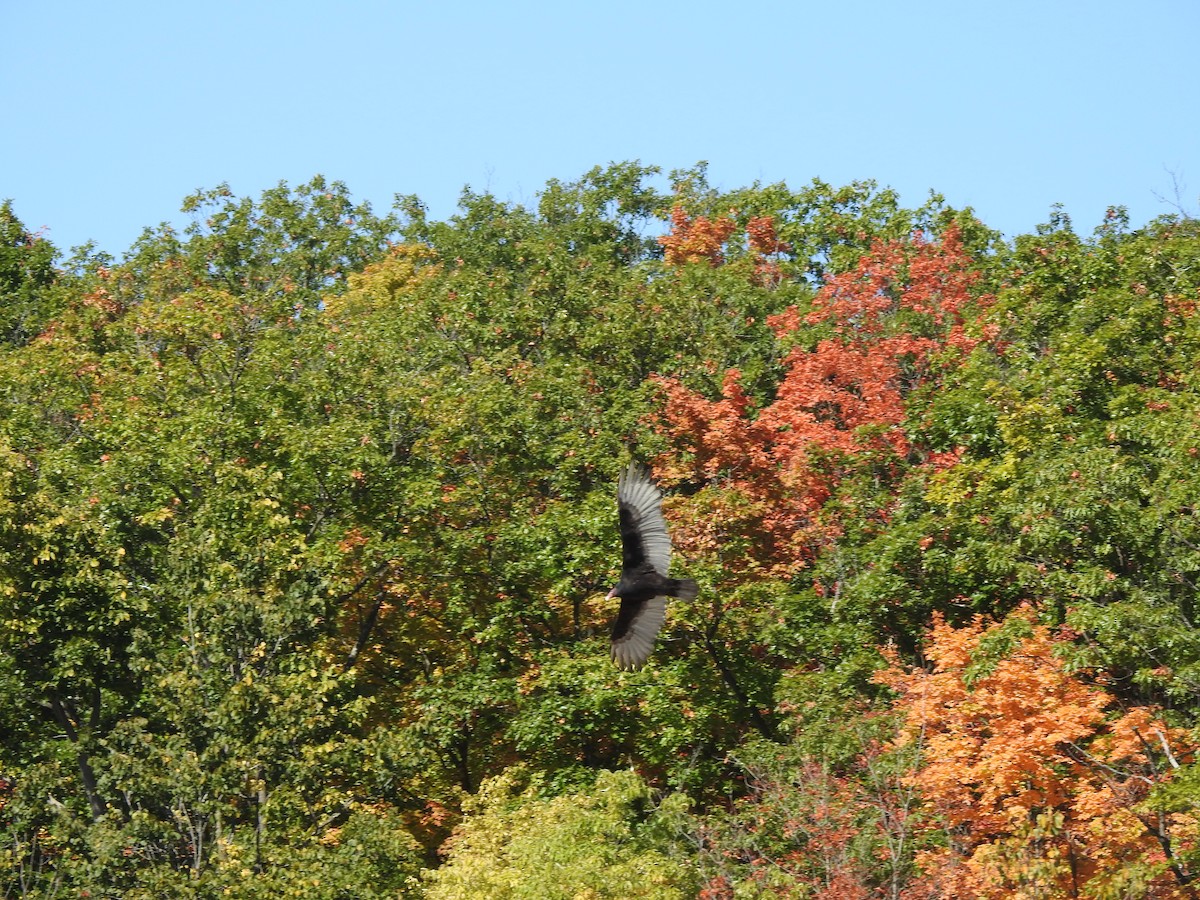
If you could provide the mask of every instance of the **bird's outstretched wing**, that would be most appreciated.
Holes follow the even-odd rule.
[[[661,509],[661,493],[644,468],[632,462],[618,479],[618,505],[623,551],[623,573],[633,572],[647,560],[660,575],[668,575],[671,553],[671,544]]]
[[[644,665],[654,648],[655,640],[665,621],[667,598],[663,596],[656,596],[644,601],[632,601],[623,599],[616,619],[614,623],[610,653],[613,660],[622,670],[634,670]]]

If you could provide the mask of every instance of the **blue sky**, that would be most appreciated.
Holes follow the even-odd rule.
[[[1178,180],[1183,204],[1195,214],[1200,196],[1200,71],[1195,62],[1200,13],[1198,0],[954,2],[656,2],[354,2],[73,2],[0,0],[0,199],[12,198],[17,216],[65,250],[90,239],[119,258],[146,225],[187,220],[178,210],[185,195],[226,181],[238,195],[254,195],[282,180],[294,185],[322,173],[383,212],[397,193],[417,193],[437,219],[450,216],[464,184],[516,202],[531,202],[548,178],[574,179],[596,164],[635,159],[669,170],[708,160],[711,181],[721,189],[782,181],[799,188],[815,177],[837,184],[868,177],[898,190],[904,203],[919,205],[933,188],[1009,235],[1033,230],[1061,202],[1082,233],[1090,233],[1110,203],[1127,205],[1135,225],[1171,211]]]

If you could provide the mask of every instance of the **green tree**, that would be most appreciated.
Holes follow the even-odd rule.
[[[24,859],[57,881],[126,894],[149,885],[127,861],[135,858],[158,878],[219,884],[234,857],[262,877],[305,847],[314,866],[335,865],[341,845],[333,834],[354,819],[404,831],[367,776],[361,740],[368,703],[355,688],[353,620],[386,566],[376,560],[365,573],[344,549],[356,517],[354,473],[384,454],[362,444],[363,426],[345,406],[329,417],[340,384],[319,350],[326,330],[299,320],[288,292],[263,282],[222,290],[179,275],[209,253],[210,234],[173,249],[165,236],[126,263],[82,281],[63,314],[38,340],[3,355],[4,520],[0,533],[0,602],[13,731],[6,733],[4,770],[19,773],[5,821]],[[301,226],[266,217],[252,236],[257,265]],[[297,271],[324,271],[326,245],[310,261],[287,258]],[[245,239],[242,220],[227,223]]]
[[[54,264],[58,253],[49,241],[37,234],[30,233],[13,212],[11,199],[0,204],[0,342],[18,346],[32,338],[56,311],[56,298],[51,290],[57,276]]]
[[[536,783],[521,790],[515,771],[488,782],[466,808],[467,816],[450,842],[448,862],[429,874],[426,896],[434,900],[466,900],[472,898],[660,898],[694,897],[697,884],[689,866],[679,858],[685,799],[676,794],[656,806],[646,785],[632,772],[601,772],[590,790],[549,798],[539,796]]]

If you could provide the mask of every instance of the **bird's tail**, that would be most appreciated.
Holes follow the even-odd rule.
[[[698,587],[696,582],[691,579],[675,579],[671,586],[671,595],[683,600],[688,601],[695,600],[698,595]]]

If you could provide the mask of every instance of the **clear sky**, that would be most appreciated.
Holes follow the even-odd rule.
[[[282,180],[295,185],[319,173],[347,184],[353,195],[384,212],[397,192],[419,194],[436,219],[450,216],[463,185],[529,203],[548,179],[574,180],[595,165],[634,159],[669,170],[708,160],[710,180],[720,189],[783,181],[798,189],[816,176],[837,185],[866,177],[899,190],[904,203],[919,205],[933,188],[1009,235],[1031,231],[1061,202],[1082,233],[1090,233],[1110,204],[1126,204],[1136,225],[1172,210],[1177,179],[1189,212],[1200,206],[1200,0],[1015,0],[783,2],[459,2],[443,0],[125,2],[0,0],[0,199],[11,198],[21,220],[65,250],[90,239],[119,258],[146,225],[187,220],[178,210],[185,195],[227,181],[237,195],[255,195]]]

